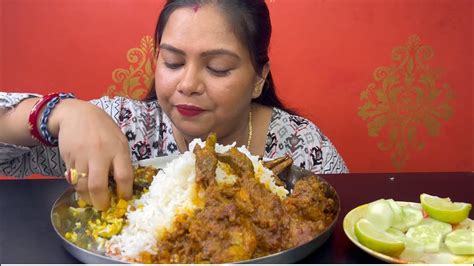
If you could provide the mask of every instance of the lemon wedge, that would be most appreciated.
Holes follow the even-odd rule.
[[[420,201],[423,208],[428,214],[431,217],[440,221],[453,224],[456,224],[461,222],[467,218],[472,207],[472,205],[468,203],[455,202],[451,202],[450,198],[441,198],[436,196],[432,196],[424,193],[420,195]]]
[[[356,224],[354,228],[354,232],[359,242],[363,245],[375,251],[392,256],[399,255],[405,248],[404,242],[397,239],[384,231],[381,230],[370,222],[369,220],[362,218]]]

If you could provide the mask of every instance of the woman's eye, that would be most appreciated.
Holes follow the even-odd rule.
[[[210,67],[207,67],[208,71],[212,74],[219,77],[224,77],[230,74],[230,70],[217,70]]]
[[[166,63],[166,62],[164,63],[167,68],[175,70],[180,68],[180,67],[184,65],[182,64]]]

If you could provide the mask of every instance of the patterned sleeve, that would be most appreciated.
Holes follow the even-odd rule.
[[[39,145],[34,147],[26,147],[4,143],[0,143],[0,175],[14,176],[20,178],[34,174],[39,174],[47,176],[62,176],[65,170],[65,165],[61,158],[58,147],[52,148]],[[114,98],[103,97],[100,99],[90,101],[94,104],[103,109],[117,122],[120,120],[120,109],[123,103],[128,103],[128,101],[118,97]],[[7,93],[0,93],[0,109],[12,109],[23,100],[32,97],[40,96],[35,94]],[[128,126],[124,125],[125,129]]]
[[[307,127],[301,131],[301,136],[307,139],[308,153],[305,159],[307,166],[307,168],[313,172],[323,174],[333,174],[348,173],[349,171],[344,161],[328,137],[312,122],[304,118],[299,117],[295,117],[292,119],[298,119],[307,123]]]
[[[294,164],[318,174],[326,174],[347,173],[348,169],[344,161],[331,142],[320,130],[316,125],[307,119],[296,115],[292,115],[282,110],[275,108],[273,114],[267,137],[265,156],[269,158],[277,158],[285,155],[289,155],[294,159]]]
[[[110,98],[106,96],[91,102],[101,108],[111,116],[121,129],[128,141],[130,149],[130,155],[133,162],[159,156],[168,155],[163,153],[163,141],[166,127],[163,123],[163,119],[161,109],[156,101],[150,102],[134,100],[128,98],[118,97]]]
[[[6,143],[0,143],[0,175],[3,175],[19,177],[24,177],[32,174],[37,173],[49,176],[62,176],[65,170],[57,148],[47,148],[42,146],[28,147],[14,145]],[[8,93],[0,92],[0,110],[7,111],[12,109],[22,101],[29,98],[36,97],[40,97],[42,95],[26,93]]]
[[[38,94],[24,93],[12,93],[0,92],[0,110],[8,110],[12,109],[18,104],[22,101],[29,98],[37,97],[41,97],[42,96]]]
[[[335,147],[329,139],[320,132],[324,139],[321,143],[321,153],[323,154],[322,159],[321,167],[320,169],[321,173],[326,174],[332,174],[349,173],[349,170],[346,165],[343,159],[338,152]]]

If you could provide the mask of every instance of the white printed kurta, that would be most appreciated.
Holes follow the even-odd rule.
[[[299,116],[290,114],[278,108],[273,108],[273,112],[267,135],[264,157],[269,158],[276,158],[286,155],[290,155],[296,165],[316,173],[347,173],[348,170],[343,160],[330,140],[309,120]],[[150,102],[137,101],[121,97],[110,98],[102,96],[102,98],[90,101],[107,112],[119,126],[128,139],[132,161],[137,161],[155,157],[179,154],[178,147],[172,131],[171,122],[156,101]],[[65,170],[64,163],[61,159],[58,148],[52,148],[38,145],[32,148],[0,143],[0,175],[24,177],[35,173],[50,176],[62,176]],[[8,110],[12,108],[24,99],[39,95],[16,93],[6,93],[0,92],[0,109]]]

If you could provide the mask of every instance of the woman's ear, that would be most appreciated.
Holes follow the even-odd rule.
[[[255,85],[254,89],[252,93],[252,98],[254,99],[258,98],[261,94],[263,90],[266,79],[270,70],[270,67],[268,62],[267,64],[265,64],[262,70],[262,75],[257,77],[257,81]]]

